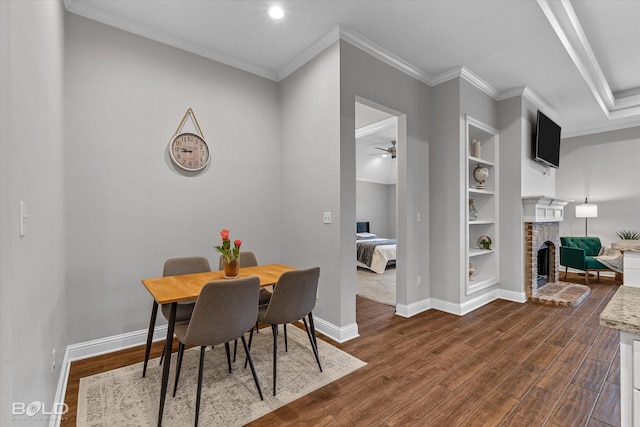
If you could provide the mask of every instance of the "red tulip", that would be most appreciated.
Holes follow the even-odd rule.
[[[242,241],[238,239],[237,239],[234,241],[235,247],[240,248],[242,244]]]
[[[220,233],[221,237],[223,241],[225,240],[229,240],[229,230],[227,229],[222,229]]]

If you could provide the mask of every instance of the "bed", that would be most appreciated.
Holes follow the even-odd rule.
[[[357,222],[356,234],[357,257],[356,262],[358,267],[366,268],[379,274],[384,273],[388,265],[395,265],[396,257],[396,239],[381,238],[370,232],[369,222]]]

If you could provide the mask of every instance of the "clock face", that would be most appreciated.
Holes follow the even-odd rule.
[[[197,171],[202,169],[209,163],[209,150],[205,141],[198,135],[190,133],[182,133],[175,136],[171,142],[170,147],[170,156],[173,162],[179,167],[188,171]]]

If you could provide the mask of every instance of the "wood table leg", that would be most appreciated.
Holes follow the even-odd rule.
[[[175,321],[177,306],[177,302],[171,303],[170,316],[168,323],[167,336],[164,351],[164,361],[162,378],[160,400],[158,418],[158,427],[162,426],[162,420],[168,382],[171,355]]]

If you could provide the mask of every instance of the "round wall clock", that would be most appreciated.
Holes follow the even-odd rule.
[[[208,146],[201,136],[191,133],[178,133],[172,140],[169,146],[171,160],[180,168],[190,172],[202,170],[208,164],[210,156]]]

